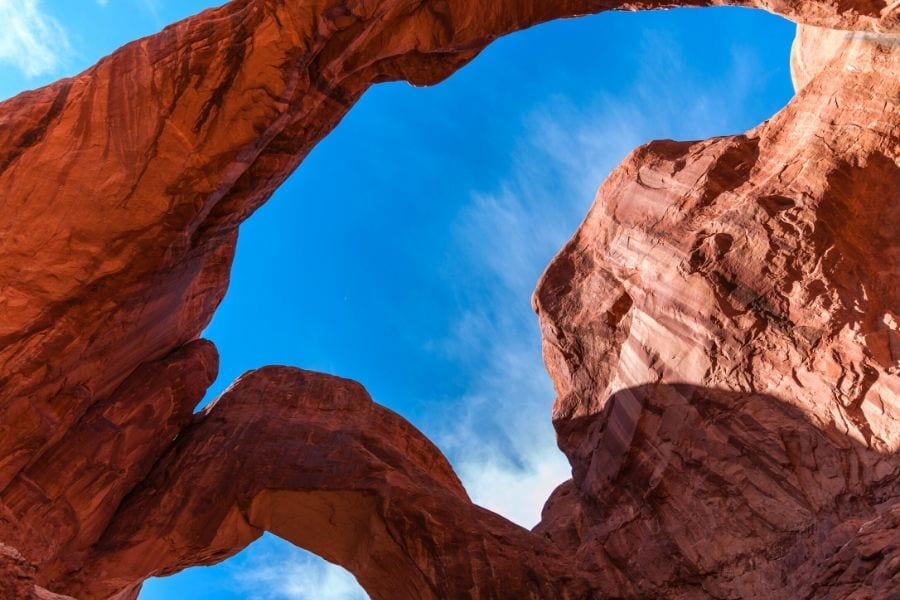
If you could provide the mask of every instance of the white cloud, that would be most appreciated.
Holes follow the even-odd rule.
[[[251,600],[368,600],[368,597],[351,574],[342,568],[270,536],[258,545],[267,544],[266,550],[254,554],[253,562],[234,572],[234,578],[244,595]]]
[[[0,0],[0,20],[3,24],[4,31],[0,39],[0,63],[8,63],[28,77],[35,77],[53,72],[59,68],[64,57],[69,51],[69,42],[65,31],[57,21],[42,10],[39,0]]]

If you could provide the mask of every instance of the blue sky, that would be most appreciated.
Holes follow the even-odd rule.
[[[692,139],[740,132],[768,118],[791,98],[788,55],[795,26],[773,15],[741,9],[708,9],[642,13],[612,13],[546,25],[499,40],[466,68],[439,86],[421,89],[398,83],[373,87],[264,207],[242,226],[230,291],[206,333],[219,347],[222,369],[208,399],[246,370],[266,364],[290,364],[353,378],[365,384],[375,399],[402,414],[442,446],[477,501],[529,527],[537,521],[543,498],[568,475],[567,464],[556,449],[548,415],[554,394],[541,364],[539,336],[528,298],[541,271],[582,220],[602,179],[635,145],[657,138]],[[0,0],[0,21],[8,25],[0,41],[0,99],[81,70],[118,46],[217,2],[194,0]],[[199,568],[146,584],[142,600],[183,599],[344,600],[363,597],[350,576],[268,535],[241,555],[212,568]]]

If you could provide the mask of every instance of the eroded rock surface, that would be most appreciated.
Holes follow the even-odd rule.
[[[15,549],[4,544],[0,544],[0,598],[22,600],[73,600],[72,598],[50,592],[35,583],[35,566],[29,562]]]
[[[666,2],[471,0],[361,2],[236,0],[125,47],[82,74],[0,103],[0,470],[0,593],[13,597],[135,598],[144,578],[223,560],[268,530],[349,568],[374,598],[636,598],[900,598],[900,339],[898,335],[900,155],[900,28],[896,6],[879,2],[734,2],[776,11],[802,23],[791,59],[798,96],[770,121],[743,135],[697,142],[657,141],[637,150],[605,182],[586,221],[549,267],[535,294],[548,366],[558,391],[552,417],[574,474],[548,501],[542,523],[530,533],[471,503],[441,453],[402,418],[372,403],[358,384],[294,369],[268,367],[245,376],[201,415],[190,415],[218,368],[214,346],[196,339],[225,293],[238,225],[261,204],[371,84],[396,78],[429,85],[452,73],[500,35],[546,20],[616,8],[631,10],[669,6]]]
[[[900,339],[897,324],[900,290],[900,40],[802,27],[794,51],[798,96],[772,120],[742,135],[697,142],[656,141],[635,151],[604,183],[584,224],[547,269],[533,298],[542,326],[545,358],[558,392],[553,415],[561,446],[573,465],[573,479],[547,507],[549,521],[538,528],[588,552],[602,549],[644,595],[669,597],[701,591],[716,597],[889,597],[900,593],[900,533],[895,522],[900,503]],[[577,525],[563,516],[581,514]],[[809,57],[821,48],[826,60]]]
[[[243,375],[224,395],[197,416],[141,485],[120,505],[120,515],[76,570],[55,575],[54,587],[63,587],[83,598],[102,598],[149,573],[170,573],[199,562],[213,562],[235,553],[267,530],[350,569],[374,598],[439,598],[496,596],[498,590],[515,590],[521,598],[582,598],[600,587],[593,574],[573,572],[568,559],[557,546],[472,503],[441,452],[400,416],[372,402],[361,385],[351,381],[286,367],[268,367]],[[141,514],[140,521],[127,516]]]

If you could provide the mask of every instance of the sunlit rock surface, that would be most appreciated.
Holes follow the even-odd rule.
[[[238,224],[260,206],[371,84],[395,78],[430,85],[454,72],[497,36],[546,20],[604,10],[669,6],[661,2],[470,0],[358,2],[236,0],[125,47],[84,73],[0,103],[0,486],[0,593],[6,597],[134,598],[144,578],[223,560],[268,530],[350,569],[374,598],[747,598],[900,598],[900,339],[899,335],[900,40],[897,7],[879,2],[753,2],[802,23],[791,59],[798,96],[772,120],[743,135],[700,142],[657,141],[634,151],[601,188],[586,221],[545,272],[534,298],[543,333],[546,361],[558,392],[552,416],[574,474],[548,501],[542,522],[532,533],[472,504],[439,450],[400,417],[372,403],[359,384],[295,369],[268,367],[247,374],[202,414],[190,414],[218,370],[213,344],[197,339],[225,292]]]
[[[704,592],[716,597],[831,597],[886,598],[900,593],[900,398],[898,316],[900,293],[900,39],[801,27],[793,52],[798,95],[774,118],[746,134],[697,142],[658,141],[635,150],[601,187],[594,205],[576,235],[550,264],[533,296],[544,338],[544,356],[558,394],[552,414],[560,442],[573,467],[573,478],[550,499],[540,531],[588,555],[603,552],[642,595],[670,597]]]

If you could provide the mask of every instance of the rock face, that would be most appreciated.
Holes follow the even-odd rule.
[[[375,405],[356,383],[294,369],[269,367],[245,375],[202,414],[191,412],[216,374],[216,349],[198,338],[225,292],[238,225],[262,203],[371,84],[395,78],[431,85],[456,70],[499,35],[549,19],[605,10],[664,7],[666,2],[467,0],[361,2],[236,0],[125,47],[83,74],[0,103],[0,470],[0,596],[134,599],[144,578],[225,559],[268,530],[350,569],[374,598],[900,598],[900,105],[900,22],[896,6],[877,2],[736,2],[778,12],[801,22],[791,61],[798,94],[778,116],[744,135],[694,142],[657,141],[635,151],[607,180],[583,226],[548,268],[533,298],[544,336],[545,359],[558,392],[552,417],[574,475],[549,498],[542,523],[532,533],[472,504],[440,452],[401,417]]]
[[[553,413],[560,444],[573,465],[573,479],[547,507],[553,523],[539,529],[596,552],[601,547],[644,596],[686,594],[699,583],[715,597],[820,597],[829,595],[880,598],[900,593],[900,532],[895,524],[900,505],[900,340],[896,318],[900,296],[900,40],[802,28],[794,49],[795,76],[801,88],[790,105],[768,122],[743,135],[700,142],[654,142],[635,151],[605,182],[584,224],[547,269],[534,296],[544,339],[544,354],[558,393]],[[890,539],[859,564],[833,560],[831,552],[860,540],[875,524]],[[831,56],[824,61],[808,55],[823,49]],[[578,524],[557,513],[582,515]],[[569,497],[581,498],[576,512]]]
[[[68,596],[55,594],[35,584],[34,578],[35,567],[24,558],[18,551],[4,544],[0,544],[0,597],[21,600],[73,600]]]

